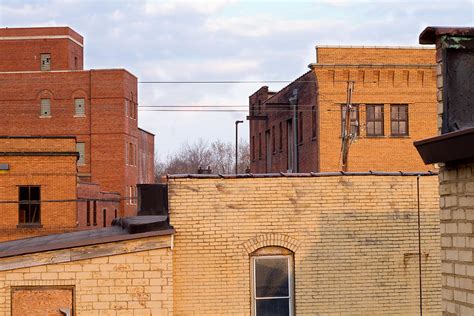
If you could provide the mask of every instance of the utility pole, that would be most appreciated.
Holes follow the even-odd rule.
[[[351,134],[351,124],[352,102],[352,95],[354,87],[354,81],[347,81],[347,100],[345,108],[345,121],[342,138],[341,159],[341,167],[342,171],[347,172],[349,163],[348,159],[349,157],[349,149],[353,139],[355,135]]]
[[[238,120],[236,121],[235,122],[235,174],[238,174],[238,124],[243,122],[242,120]]]
[[[293,158],[292,156],[293,161],[292,172],[297,174],[298,170],[298,118],[297,114],[298,96],[298,89],[294,89],[292,97],[289,98],[289,102],[292,106],[293,110],[293,121],[292,125],[293,129]]]

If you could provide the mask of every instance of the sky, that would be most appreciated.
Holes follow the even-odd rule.
[[[264,83],[273,80],[292,81],[308,70],[307,65],[316,61],[315,45],[418,45],[418,35],[427,26],[474,26],[474,0],[400,0],[396,1],[342,0],[288,0],[284,1],[190,0],[163,1],[141,0],[44,0],[38,1],[0,0],[0,27],[70,26],[84,37],[85,69],[114,68],[126,68],[139,78],[139,106],[157,106],[248,105],[248,97],[264,84],[276,92],[288,83]],[[155,134],[155,149],[157,158],[162,161],[186,142],[193,143],[200,138],[209,141],[217,140],[234,141],[236,120],[245,120],[239,127],[239,134],[248,140],[249,126],[245,112],[178,112],[148,111],[139,107],[139,126]],[[145,81],[262,81],[258,83],[214,84],[150,84]]]

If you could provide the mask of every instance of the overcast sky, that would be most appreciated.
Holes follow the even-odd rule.
[[[85,37],[85,68],[126,68],[137,76],[140,81],[292,80],[308,70],[307,65],[315,61],[315,45],[417,45],[420,32],[428,25],[474,26],[474,0],[365,1],[345,0],[285,1],[198,1],[194,0],[164,1],[140,1],[44,0],[38,1],[0,0],[0,27],[53,26],[70,26]],[[245,119],[246,113],[161,112],[139,111],[139,126],[156,134],[156,153],[161,159],[176,150],[181,143],[198,139],[234,141],[234,120]],[[248,105],[248,96],[264,84],[141,84],[139,86],[139,105]],[[241,127],[241,134],[248,139],[248,120]],[[268,84],[271,90],[277,90],[286,84]]]

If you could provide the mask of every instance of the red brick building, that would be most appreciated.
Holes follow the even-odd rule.
[[[408,47],[325,47],[317,47],[317,63],[308,65],[311,70],[277,92],[271,92],[267,86],[261,88],[249,97],[251,161],[251,173],[287,172],[328,172],[341,170],[341,143],[342,129],[345,119],[344,108],[347,98],[347,81],[355,82],[352,97],[351,130],[356,136],[350,147],[348,171],[417,171],[429,169],[422,162],[412,144],[414,140],[426,138],[436,132],[436,74],[434,49],[427,49]]]
[[[130,197],[136,196],[136,183],[150,183],[154,181],[153,169],[154,135],[138,128],[137,101],[137,78],[125,69],[83,69],[83,37],[68,27],[47,27],[45,28],[0,28],[0,110],[3,114],[0,118],[0,135],[75,136],[77,140],[77,150],[80,154],[77,164],[79,181],[100,185],[100,191],[118,193],[122,200],[118,213],[119,217],[136,214],[136,200]]]

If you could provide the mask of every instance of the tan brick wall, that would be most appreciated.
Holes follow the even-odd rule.
[[[419,313],[418,259],[416,177],[404,176],[336,176],[324,177],[221,179],[169,179],[169,202],[171,223],[176,230],[173,259],[174,315],[249,315],[251,310],[250,267],[249,253],[262,246],[281,246],[294,251],[295,285],[295,306],[297,315],[333,314],[382,315],[411,315]],[[423,289],[424,309],[425,315],[439,315],[441,310],[438,185],[435,177],[420,177]]]
[[[441,255],[443,311],[446,315],[474,315],[474,264],[473,260],[474,248],[474,162],[450,169],[441,167],[439,179],[440,183],[441,229]]]
[[[435,67],[388,68],[384,67],[379,68],[361,67],[356,68],[322,67],[315,66],[314,70],[318,78],[319,88],[319,93],[320,171],[340,171],[341,144],[341,105],[346,103],[347,97],[347,80],[355,80],[352,104],[359,104],[359,126],[360,134],[352,144],[349,153],[349,171],[365,171],[372,170],[395,171],[416,171],[434,169],[425,165],[413,145],[414,141],[430,137],[436,133],[436,116],[437,118]],[[384,104],[384,136],[372,137],[367,137],[366,130],[366,104]],[[408,136],[398,137],[391,136],[390,107],[392,105],[404,104],[408,105]]]
[[[435,61],[435,49],[420,48],[385,47],[365,47],[349,46],[331,47],[317,46],[317,62],[320,64],[401,64],[433,64]]]
[[[18,269],[14,269],[0,272],[0,315],[10,315],[11,303],[11,287],[34,286],[74,286],[74,303],[77,316],[112,315],[172,315],[173,309],[172,252],[169,246],[165,248],[155,249],[62,263],[50,264]],[[169,243],[170,236],[143,239],[148,242]],[[117,247],[132,248],[140,241],[116,242]],[[55,251],[37,254],[36,260],[45,260],[59,252]],[[84,246],[84,252],[94,253],[94,249]],[[0,259],[0,268],[4,264],[7,259]],[[25,260],[30,260],[32,255],[26,255]],[[58,257],[65,258],[64,254]],[[17,257],[17,262],[21,258]]]
[[[65,156],[22,156],[0,156],[0,163],[9,164],[10,170],[0,174],[0,202],[0,212],[2,216],[0,222],[0,241],[3,241],[74,230],[76,226],[77,219],[76,198],[76,183],[77,179],[76,164],[77,156],[73,155]],[[29,152],[43,152],[47,151],[60,152],[75,152],[75,138],[44,138],[40,139],[18,138],[10,139],[0,138],[0,152],[24,151]],[[19,191],[18,186],[40,186],[40,192],[41,200],[55,201],[60,200],[68,200],[64,202],[47,202],[41,203],[40,216],[40,223],[42,227],[31,228],[17,227],[19,223],[19,207],[17,202],[19,198]]]

